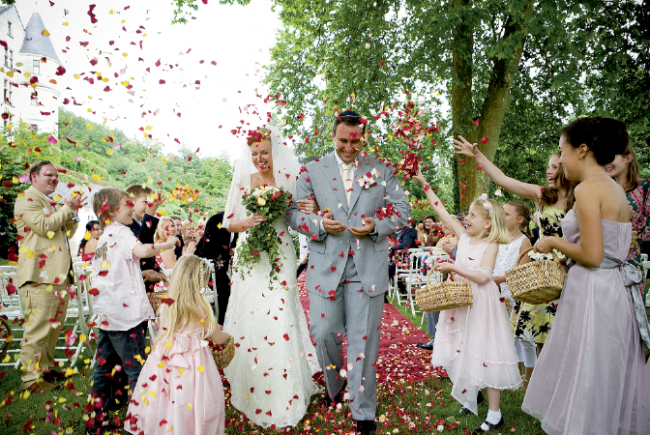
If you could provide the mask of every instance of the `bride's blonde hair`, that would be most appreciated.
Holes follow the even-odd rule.
[[[199,291],[208,288],[211,274],[208,262],[194,255],[186,255],[181,257],[174,267],[167,297],[173,299],[173,304],[161,304],[161,318],[165,322],[160,325],[161,331],[153,347],[163,346],[172,341],[175,333],[184,329],[193,324],[199,324],[201,329],[201,336],[205,339],[213,334],[215,326],[215,319],[212,309],[205,295]]]

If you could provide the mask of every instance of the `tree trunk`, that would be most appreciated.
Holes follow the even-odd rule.
[[[471,124],[467,129],[467,122],[471,122],[471,116],[464,117],[462,127],[457,129],[457,120],[454,116],[454,131],[462,131],[466,133],[456,133],[462,135],[471,143],[478,143],[480,151],[492,162],[494,158],[498,147],[500,133],[506,110],[511,101],[510,91],[514,75],[521,58],[527,35],[524,22],[528,20],[532,11],[532,3],[528,2],[523,8],[521,22],[509,17],[504,28],[504,33],[502,39],[511,39],[515,48],[511,54],[506,54],[500,59],[494,57],[493,62],[492,78],[489,83],[486,97],[483,103],[478,126]],[[489,179],[477,166],[474,160],[459,158],[464,156],[457,157],[459,170],[459,184],[465,184],[466,190],[459,185],[460,209],[464,211],[468,210],[471,203],[475,198],[489,191]],[[454,110],[453,99],[454,91],[452,88],[452,110]],[[482,143],[481,138],[487,138],[487,143]],[[469,106],[471,110],[471,92],[469,94],[470,101]]]
[[[473,24],[469,16],[469,0],[455,0],[454,5],[454,12],[458,12],[460,19],[460,24],[453,29],[452,54],[453,66],[452,70],[451,101],[453,129],[453,136],[462,135],[472,142],[476,136],[473,120],[472,107],[472,83],[473,67],[472,60],[474,47]],[[468,165],[456,158],[453,173],[456,184],[454,191],[454,200],[457,210],[465,209],[463,200],[461,196],[459,180],[465,180]]]

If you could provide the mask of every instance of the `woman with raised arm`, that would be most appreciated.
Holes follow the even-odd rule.
[[[535,251],[545,253],[557,248],[570,259],[570,266],[561,295],[555,323],[533,373],[522,407],[524,411],[540,420],[544,433],[556,435],[616,434],[620,435],[647,434],[650,427],[650,366],[647,362],[650,352],[650,342],[648,321],[637,286],[643,279],[642,273],[626,261],[631,241],[632,230],[630,209],[624,190],[608,176],[605,169],[626,147],[629,139],[625,123],[609,118],[594,117],[577,119],[563,128],[559,143],[566,177],[577,182],[575,207],[568,212],[562,224],[565,238],[548,237],[535,243]]]
[[[474,159],[477,163],[494,183],[513,194],[533,201],[536,207],[534,221],[539,230],[539,238],[554,236],[559,238],[563,237],[561,224],[567,212],[573,208],[575,184],[567,179],[560,161],[560,153],[556,152],[550,156],[546,173],[547,187],[522,182],[507,176],[479,150],[476,143],[471,144],[463,137],[459,135],[459,140],[454,139],[454,146],[457,154],[461,154]],[[521,303],[517,302],[512,312],[512,322],[516,325],[516,329],[526,336],[534,339],[540,352],[545,342],[553,323],[557,306],[555,302],[537,305],[534,310],[525,311],[531,315],[524,316],[520,315],[522,311]],[[531,261],[542,259],[550,259],[553,255],[540,255],[530,252]],[[564,258],[563,254],[556,252],[559,258]]]

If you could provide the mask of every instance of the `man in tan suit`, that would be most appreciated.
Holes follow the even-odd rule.
[[[84,202],[86,198],[78,195],[66,199],[62,207],[48,196],[54,193],[58,184],[58,172],[54,164],[48,161],[35,163],[30,170],[31,187],[19,195],[15,203],[15,216],[20,248],[17,275],[18,286],[25,314],[25,328],[20,356],[23,367],[23,388],[33,390],[50,390],[57,387],[51,382],[64,378],[62,374],[54,368],[54,351],[62,325],[65,321],[69,298],[69,287],[72,283],[71,270],[71,257],[68,238],[74,234],[78,225],[76,211]]]

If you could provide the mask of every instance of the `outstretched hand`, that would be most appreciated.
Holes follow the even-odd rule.
[[[465,155],[472,158],[476,158],[480,152],[478,149],[477,143],[470,144],[463,136],[459,135],[460,140],[453,139],[454,144],[452,145],[455,149],[455,154],[460,154]]]
[[[359,238],[364,237],[373,232],[375,228],[375,220],[371,217],[367,217],[363,219],[364,225],[361,227],[348,227],[348,231],[356,237]]]
[[[426,180],[423,174],[422,175],[422,170],[419,166],[417,174],[412,178],[415,180],[422,186],[423,186],[428,183],[426,181]]]
[[[69,206],[71,208],[76,211],[77,210],[85,205],[86,205],[87,196],[83,196],[80,194],[78,195],[69,197],[64,200],[64,204]]]
[[[157,194],[151,195],[156,197],[154,198],[152,202],[148,202],[147,205],[147,213],[151,215],[155,215],[159,207],[164,204],[166,200],[163,196],[163,193],[161,189]]]
[[[333,220],[333,216],[331,212],[328,212],[323,215],[322,223],[325,230],[330,234],[338,234],[346,230],[347,226],[338,221]]]

